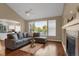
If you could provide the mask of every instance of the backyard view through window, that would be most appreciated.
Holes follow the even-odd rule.
[[[29,25],[30,32],[39,32],[41,36],[47,36],[47,21],[37,21],[33,22],[30,22]]]
[[[33,33],[34,32],[39,32],[41,36],[56,36],[56,20],[50,20],[46,21],[39,21],[29,22],[29,32]]]

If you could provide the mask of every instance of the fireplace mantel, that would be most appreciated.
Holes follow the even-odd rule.
[[[79,12],[77,12],[76,15],[75,19],[74,19],[63,26],[62,29],[71,30],[79,31]]]
[[[79,31],[79,19],[75,19],[70,22],[66,24],[62,27],[63,29],[70,30]]]

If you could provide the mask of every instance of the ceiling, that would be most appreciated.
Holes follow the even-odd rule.
[[[19,15],[26,20],[36,19],[40,18],[44,18],[56,16],[61,16],[63,13],[64,4],[62,3],[7,3],[8,6],[12,9]],[[24,12],[31,10],[29,9],[33,9],[29,12],[29,15],[28,15]]]

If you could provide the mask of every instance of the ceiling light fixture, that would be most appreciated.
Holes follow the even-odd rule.
[[[24,13],[28,16],[29,16],[32,10],[32,9],[29,10]]]
[[[25,14],[28,16],[30,16],[30,13]]]

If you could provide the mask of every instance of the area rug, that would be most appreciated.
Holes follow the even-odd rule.
[[[31,54],[33,54],[41,48],[43,47],[43,44],[35,43],[35,47],[32,48],[30,45],[30,44],[20,49],[21,50],[27,52]]]

